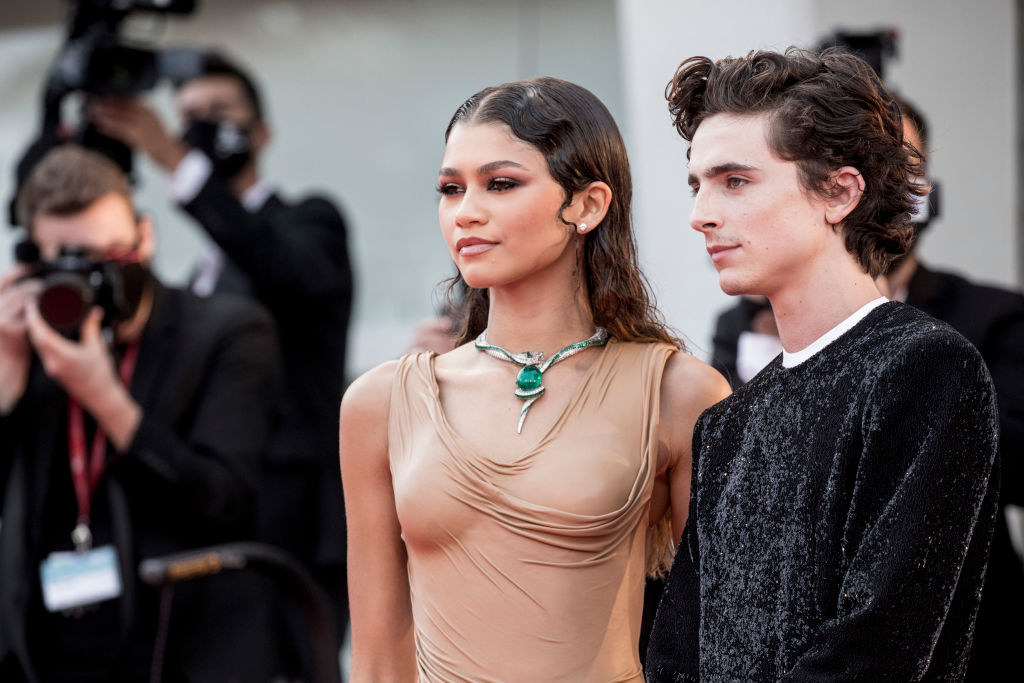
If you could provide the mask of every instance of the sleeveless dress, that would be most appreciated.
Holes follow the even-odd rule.
[[[401,358],[394,378],[389,427],[389,455],[397,512],[407,553],[419,681],[597,681],[643,681],[637,650],[642,609],[649,505],[658,463],[658,423],[661,376],[668,357],[676,349],[668,344],[610,342],[587,371],[563,411],[537,441],[524,442],[522,454],[500,462],[476,451],[453,430],[441,408],[432,352],[413,354]]]

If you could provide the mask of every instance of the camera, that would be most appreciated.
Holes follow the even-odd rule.
[[[56,58],[46,83],[47,98],[59,98],[72,91],[101,95],[130,95],[154,89],[161,77],[175,79],[187,77],[197,69],[202,53],[185,48],[156,51],[128,44],[120,35],[120,24],[136,10],[187,15],[194,11],[197,0],[78,0],[71,15],[67,41]]]
[[[881,80],[885,81],[885,68],[889,60],[898,55],[899,33],[898,29],[891,27],[872,32],[862,32],[838,31],[822,40],[818,47],[818,51],[832,47],[842,47],[863,58],[873,69]]]
[[[25,277],[42,279],[42,287],[38,301],[38,308],[43,319],[63,336],[72,339],[77,338],[80,326],[93,306],[100,306],[104,311],[103,325],[109,327],[132,316],[140,298],[142,278],[135,276],[143,272],[143,265],[136,263],[122,263],[115,260],[94,261],[83,247],[63,246],[53,261],[38,261],[38,249],[26,242],[18,245],[16,252],[19,261],[32,263],[34,269]]]
[[[83,116],[77,125],[69,126],[62,121],[62,104],[69,95],[77,92],[89,95],[132,95],[152,90],[162,79],[185,81],[201,72],[204,58],[202,51],[189,48],[153,50],[126,40],[121,34],[121,25],[127,17],[136,12],[187,15],[195,10],[198,0],[76,0],[70,7],[66,39],[55,59],[44,84],[42,120],[38,136],[30,145],[17,164],[15,188],[20,187],[34,165],[53,147],[69,141],[97,151],[114,160],[130,178],[133,169],[132,150],[119,141],[104,136]],[[13,197],[9,210],[11,225],[17,225]]]

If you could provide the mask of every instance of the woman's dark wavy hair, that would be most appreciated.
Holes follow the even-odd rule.
[[[671,333],[654,304],[650,288],[639,267],[631,219],[631,177],[625,145],[610,112],[590,91],[567,81],[544,77],[486,88],[470,97],[454,114],[445,132],[446,143],[454,127],[462,123],[499,123],[507,125],[515,137],[534,146],[544,155],[550,174],[563,187],[565,197],[558,216],[575,235],[575,226],[560,215],[569,205],[574,194],[596,180],[609,184],[613,198],[603,221],[583,237],[580,271],[595,323],[605,328],[613,338],[624,341],[662,341],[682,346],[681,342]],[[487,290],[467,287],[459,275],[450,280],[448,296],[463,288],[461,308],[465,316],[459,343],[471,341],[486,327],[489,307]]]
[[[675,126],[683,138],[690,142],[702,121],[718,112],[739,115],[769,114],[768,143],[775,155],[798,164],[800,182],[805,190],[826,197],[833,188],[829,174],[846,165],[858,168],[867,186],[859,202],[842,223],[847,249],[873,278],[886,271],[888,265],[908,250],[913,234],[910,218],[916,196],[927,195],[927,187],[915,181],[924,176],[916,151],[904,142],[900,107],[865,60],[841,49],[829,49],[818,53],[791,47],[784,52],[752,51],[744,57],[713,61],[705,57],[692,57],[681,64],[665,91]]]

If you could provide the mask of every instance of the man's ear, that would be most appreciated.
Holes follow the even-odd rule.
[[[272,137],[270,128],[267,123],[260,121],[256,121],[252,126],[250,133],[250,144],[254,155],[259,155],[265,148]]]
[[[830,178],[830,192],[825,204],[825,221],[831,225],[839,224],[856,208],[866,188],[865,182],[862,175],[856,168],[849,166],[844,166],[833,173]]]
[[[611,188],[602,181],[594,181],[582,190],[576,193],[570,206],[569,219],[579,226],[586,225],[586,229],[579,231],[582,235],[597,228],[606,215],[613,196]]]

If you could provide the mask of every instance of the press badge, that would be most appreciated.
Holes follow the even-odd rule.
[[[119,597],[123,593],[116,549],[111,544],[83,552],[54,552],[40,564],[40,574],[44,605],[51,612],[57,612],[76,607],[84,606]]]

